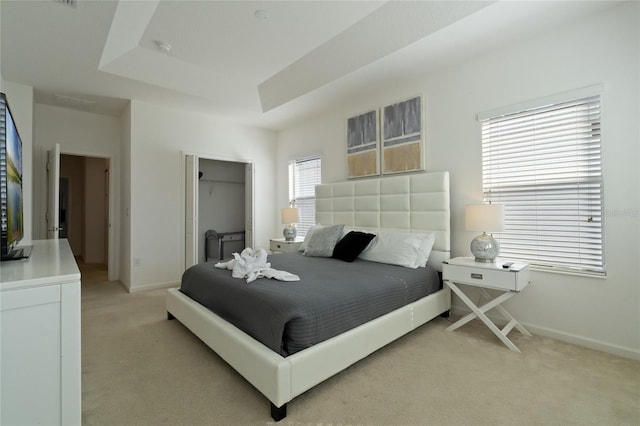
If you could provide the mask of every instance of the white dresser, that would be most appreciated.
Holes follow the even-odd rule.
[[[30,259],[0,262],[0,425],[81,425],[81,340],[80,273],[67,240],[34,240]]]

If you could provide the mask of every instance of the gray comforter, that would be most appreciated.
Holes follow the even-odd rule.
[[[268,256],[272,268],[289,272],[300,276],[300,281],[286,282],[262,278],[247,284],[245,280],[231,277],[231,271],[215,268],[213,263],[200,264],[187,269],[182,278],[181,291],[276,352],[285,357],[374,319],[436,291],[440,288],[437,272],[429,267],[414,269],[360,260],[349,263],[330,258],[308,257],[298,253],[284,253]]]

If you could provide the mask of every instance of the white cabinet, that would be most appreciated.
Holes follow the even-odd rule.
[[[29,259],[1,262],[0,267],[0,424],[5,425],[77,425],[81,424],[81,386],[80,273],[67,240],[44,240],[33,242],[33,250]]]

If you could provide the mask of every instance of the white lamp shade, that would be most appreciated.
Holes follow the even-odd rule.
[[[281,208],[281,224],[288,224],[299,223],[301,220],[300,213],[300,209],[293,207],[286,208]]]
[[[491,232],[499,232],[504,231],[504,206],[501,204],[482,204],[480,205],[469,205],[465,207],[465,221],[466,229],[470,231]]]

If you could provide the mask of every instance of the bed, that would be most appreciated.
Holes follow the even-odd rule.
[[[448,288],[440,288],[383,315],[308,347],[299,347],[293,350],[266,345],[232,324],[213,312],[178,289],[169,289],[166,300],[168,318],[176,318],[245,378],[271,402],[271,416],[276,422],[286,416],[287,404],[297,396],[414,329],[449,310],[451,297]],[[320,185],[316,187],[316,221],[324,225],[339,224],[365,232],[392,232],[429,233],[434,236],[433,247],[426,262],[431,270],[442,271],[442,262],[450,256],[449,172],[424,173]],[[284,253],[269,257],[275,264],[291,268],[291,259],[301,254],[292,252],[288,258]],[[287,287],[297,283],[280,283]]]

